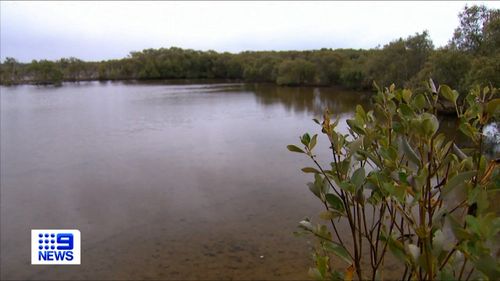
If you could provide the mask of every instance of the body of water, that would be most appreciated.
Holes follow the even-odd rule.
[[[1,88],[1,176],[0,205],[1,279],[292,279],[304,279],[312,262],[309,241],[292,235],[300,219],[316,216],[322,207],[305,185],[313,176],[300,173],[299,169],[310,164],[305,157],[286,151],[286,144],[299,143],[298,136],[305,132],[318,133],[320,128],[310,119],[321,116],[324,107],[345,118],[350,116],[357,103],[367,104],[370,95],[327,88],[285,88],[262,84],[207,84],[175,85],[162,83],[87,82],[65,84],[61,87],[18,86]],[[82,262],[80,266],[31,266],[30,261],[30,229],[80,229],[82,236]],[[318,149],[327,149],[326,140],[320,136]]]

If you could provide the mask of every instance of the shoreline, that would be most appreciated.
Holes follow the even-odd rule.
[[[111,83],[115,82],[134,83],[144,83],[174,85],[199,84],[213,84],[222,83],[235,84],[239,83],[244,84],[269,84],[277,87],[290,88],[298,88],[302,87],[309,88],[331,88],[346,91],[352,91],[373,92],[373,90],[361,88],[362,89],[354,89],[340,85],[331,85],[309,84],[285,85],[280,85],[274,82],[256,81],[246,81],[243,79],[234,79],[200,78],[183,78],[177,79],[173,78],[149,79],[129,79],[126,78],[122,79],[91,79],[69,80],[64,80],[59,83],[47,82],[41,82],[27,81],[8,84],[2,83],[0,80],[0,86],[11,87],[27,85],[35,86],[58,87],[62,87],[65,83],[77,84],[75,83],[88,82]]]

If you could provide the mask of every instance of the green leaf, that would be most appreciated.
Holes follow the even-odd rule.
[[[309,150],[313,150],[317,143],[317,136],[319,135],[315,134],[311,139],[310,143],[309,144]]]
[[[389,195],[394,196],[396,191],[393,183],[391,182],[382,182],[381,186],[383,191],[387,194],[384,195]]]
[[[475,140],[477,139],[478,131],[477,129],[470,124],[468,123],[463,123],[459,125],[459,130],[474,141]]]
[[[379,154],[386,160],[390,160],[395,161],[398,156],[397,150],[394,147],[390,146],[388,147],[384,147],[380,148],[380,150]]]
[[[406,139],[407,138],[402,137],[401,139],[403,150],[408,159],[412,162],[420,167],[421,164],[418,156],[415,152],[411,147]]]
[[[358,104],[356,107],[355,111],[356,113],[357,118],[359,118],[363,121],[365,121],[367,118],[366,113],[361,105]]]
[[[316,169],[312,167],[306,167],[301,169],[304,173],[318,173],[318,174],[321,172]]]
[[[487,210],[490,204],[490,201],[488,197],[488,191],[482,188],[480,188],[478,194],[476,198],[476,201],[479,213],[482,213]]]
[[[346,181],[339,183],[339,187],[345,191],[352,193],[355,193],[355,189],[356,189],[354,185],[353,184]]]
[[[456,101],[458,97],[458,93],[457,92],[452,90],[449,86],[445,85],[441,85],[440,88],[440,94],[449,101],[453,102],[453,104],[456,104]]]
[[[500,110],[500,98],[497,98],[490,101],[486,104],[485,110],[488,114],[492,115],[497,114],[499,114]]]
[[[351,158],[346,158],[340,162],[339,168],[339,172],[342,174],[346,174],[350,168],[351,166]]]
[[[368,152],[364,150],[358,150],[358,153],[365,157],[370,159],[377,167],[381,167],[382,165],[382,164],[378,158],[372,153]]]
[[[345,211],[344,206],[342,201],[337,195],[330,193],[328,194],[326,194],[326,200],[329,206],[336,210],[340,212],[344,212]]]
[[[418,94],[417,97],[416,95],[413,101],[413,104],[416,108],[420,110],[424,108],[425,107],[427,103],[425,98],[422,94]]]
[[[351,178],[351,182],[356,186],[356,189],[360,189],[358,188],[363,184],[365,177],[365,171],[363,167],[358,168],[353,174]]]
[[[318,227],[315,232],[315,234],[329,241],[331,241],[331,233],[329,231],[327,226],[325,225],[318,225]]]
[[[343,215],[343,214],[337,211],[327,210],[329,211],[324,211],[319,214],[320,219],[329,220],[344,216]]]
[[[480,221],[475,217],[471,215],[466,215],[465,220],[469,229],[474,233],[481,235]]]
[[[399,202],[403,204],[405,202],[406,198],[406,196],[407,192],[405,187],[403,186],[397,186],[399,187],[395,187],[394,195]]]
[[[438,280],[445,281],[455,281],[456,279],[451,272],[452,271],[446,268],[448,267],[444,267],[442,270],[437,273]]]
[[[403,98],[406,103],[410,103],[412,94],[412,91],[407,89],[404,89],[402,93]]]
[[[399,110],[404,116],[409,117],[414,115],[414,111],[411,108],[411,107],[406,104],[402,104],[399,106]]]
[[[397,133],[400,134],[402,134],[404,131],[405,127],[400,122],[394,121],[392,125],[393,130]]]
[[[327,273],[329,261],[329,257],[327,256],[316,255],[316,267],[319,271],[323,277],[324,280],[324,276],[325,278]]]
[[[364,129],[356,122],[357,121],[353,119],[349,119],[345,121],[351,129],[358,134],[363,135],[366,133]]]
[[[451,228],[454,235],[456,239],[461,240],[468,240],[474,237],[470,234],[467,230],[463,228],[461,223],[453,216],[452,215],[448,215],[447,217],[450,223]]]
[[[443,189],[442,188],[441,194],[443,197],[447,195],[452,190],[457,187],[462,186],[465,182],[469,180],[475,175],[476,175],[476,171],[468,171],[457,174],[448,181]]]
[[[387,235],[383,230],[381,233],[380,239],[383,241],[387,241],[387,243],[389,247],[389,249],[395,257],[402,261],[406,263],[407,262],[409,258],[406,254],[403,243],[402,243],[398,240],[395,239],[391,236],[387,236]]]
[[[315,180],[314,183],[309,183],[307,184],[309,188],[312,193],[323,201],[324,201],[323,195],[328,191],[327,186],[324,179],[319,173],[315,173],[314,178],[315,176]]]
[[[425,135],[429,136],[433,136],[437,131],[439,127],[439,122],[435,115],[429,113],[426,113],[422,114],[423,121],[422,119],[422,125]]]
[[[382,196],[380,189],[373,189],[373,190],[370,196],[367,201],[369,204],[376,205],[380,203],[383,198],[383,194]]]
[[[351,156],[355,154],[360,148],[363,143],[363,136],[360,136],[362,137],[356,139],[348,144],[349,150],[349,155]]]
[[[350,264],[352,263],[352,259],[350,257],[349,253],[345,248],[345,247],[340,244],[334,242],[328,241],[327,240],[324,244],[326,250],[333,253],[347,263]]]
[[[306,146],[308,146],[311,140],[310,135],[307,133],[305,133],[301,138],[301,142]]]
[[[321,199],[321,187],[316,184],[312,183],[308,183],[307,185],[308,185],[310,191],[317,197]]]
[[[288,145],[287,148],[289,151],[293,152],[302,153],[306,153],[303,150],[298,147],[294,145]]]
[[[499,280],[500,276],[500,264],[497,259],[496,259],[489,255],[483,255],[476,263],[475,261],[476,268],[490,278],[490,280]]]

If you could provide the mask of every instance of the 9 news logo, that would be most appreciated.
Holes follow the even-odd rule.
[[[31,265],[79,265],[81,262],[80,258],[81,250],[81,235],[79,230],[63,230],[50,229],[48,230],[31,230]]]

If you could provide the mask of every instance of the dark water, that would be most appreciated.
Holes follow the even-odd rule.
[[[321,207],[305,186],[311,175],[302,174],[299,169],[309,164],[305,158],[287,151],[285,145],[298,142],[298,136],[304,132],[318,132],[318,128],[310,119],[320,116],[325,107],[347,119],[357,103],[367,103],[369,95],[323,88],[281,88],[270,85],[218,84],[179,85],[93,82],[65,85],[59,88],[27,86],[1,87],[1,174],[0,205],[1,279],[291,279],[304,279],[311,262],[307,239],[294,237],[292,233],[302,218],[316,216]],[[82,232],[82,264],[78,266],[31,266],[30,261],[30,229],[77,228]],[[326,147],[324,140],[319,139],[320,150]]]

